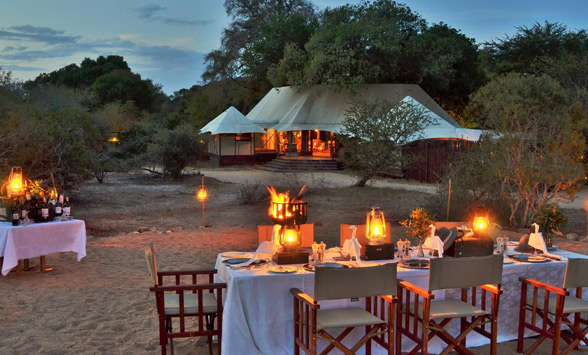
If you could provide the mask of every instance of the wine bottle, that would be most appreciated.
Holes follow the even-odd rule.
[[[71,207],[69,201],[69,197],[65,197],[65,201],[63,204],[63,213],[69,220],[69,218],[71,215]]]
[[[48,222],[49,220],[49,205],[48,205],[46,197],[43,197],[43,201],[41,207],[41,212],[42,222]]]
[[[20,214],[20,218],[21,220],[25,220],[28,216],[28,209],[27,202],[24,197],[21,197],[19,202],[18,209]]]
[[[12,225],[14,226],[18,226],[19,224],[20,217],[18,208],[16,207],[18,206],[13,206],[12,209]]]
[[[58,199],[55,205],[54,215],[57,220],[61,220],[61,218],[63,214],[63,203],[64,201],[63,194],[59,194]]]

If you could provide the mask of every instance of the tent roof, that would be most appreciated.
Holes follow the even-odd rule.
[[[211,134],[238,133],[267,133],[258,125],[252,122],[234,107],[231,106],[201,129],[202,133],[210,132]]]
[[[248,114],[247,118],[265,128],[275,129],[279,131],[308,130],[319,130],[339,132],[343,129],[342,123],[354,98],[348,90],[326,85],[318,85],[306,87],[284,87],[271,89],[266,95]],[[394,102],[402,100],[408,100],[423,107],[436,124],[425,129],[423,138],[457,138],[473,140],[474,134],[457,131],[463,128],[452,118],[423,90],[418,85],[410,84],[375,84],[363,86],[359,96],[369,100],[379,99]]]

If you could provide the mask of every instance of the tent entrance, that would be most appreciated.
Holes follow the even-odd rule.
[[[281,132],[279,133],[280,153],[290,156],[312,156],[333,157],[335,153],[336,140],[333,132],[322,131],[318,130],[306,130]]]

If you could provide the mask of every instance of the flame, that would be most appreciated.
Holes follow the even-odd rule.
[[[289,195],[289,191],[282,193],[278,193],[273,186],[267,186],[268,191],[270,192],[271,202],[270,206],[268,210],[268,214],[274,218],[283,219],[286,217],[291,217],[292,213],[286,209],[286,211],[284,211],[286,204],[295,201],[290,201],[291,199]]]
[[[379,227],[376,225],[375,227],[374,225],[373,234],[374,236],[378,236],[381,235],[381,231]]]
[[[202,186],[203,187],[200,187],[197,194],[197,198],[201,201],[203,201],[207,199],[207,192],[206,188]]]
[[[290,229],[286,229],[284,239],[285,243],[287,243],[289,244],[297,241],[297,231],[295,230]]]

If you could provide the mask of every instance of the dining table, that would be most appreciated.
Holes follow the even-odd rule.
[[[0,247],[1,271],[2,275],[7,276],[14,267],[17,267],[19,277],[21,272],[19,260],[27,261],[33,258],[40,257],[40,272],[50,271],[51,269],[46,267],[45,262],[45,256],[57,252],[76,252],[78,262],[86,256],[86,230],[84,220],[73,220],[64,221],[56,221],[44,223],[33,223],[26,225],[13,226],[11,222],[0,222]]]
[[[217,271],[216,281],[227,283],[227,289],[224,295],[224,304],[222,330],[222,351],[229,354],[294,354],[293,315],[293,298],[290,292],[290,288],[297,288],[312,296],[314,285],[314,273],[308,265],[298,264],[278,266],[271,261],[246,267],[236,267],[232,261],[246,260],[255,254],[244,252],[227,252],[217,255],[216,266]],[[523,262],[512,259],[506,255],[516,254],[511,245],[504,257],[502,285],[504,292],[500,299],[497,342],[511,341],[517,338],[521,291],[519,277],[527,277],[558,286],[562,285],[567,258],[587,258],[588,256],[562,250],[555,251],[551,254],[563,257],[560,261],[549,259],[543,262]],[[427,289],[429,270],[404,264],[399,258],[386,260],[361,261],[361,268],[385,263],[398,262],[398,278]],[[350,300],[320,301],[321,309],[359,306],[355,299]],[[489,339],[474,332],[467,337],[467,347],[481,346],[489,343]],[[435,290],[435,299],[459,298],[460,290]],[[440,353],[445,344],[436,337],[429,342],[429,353]],[[326,261],[334,262],[341,254],[341,248],[330,248],[326,254]],[[362,336],[362,329],[355,329],[348,337],[351,344]],[[402,349],[410,349],[415,345],[412,341],[403,337]],[[386,354],[386,350],[377,345],[372,347],[372,354]],[[335,261],[341,264],[357,267],[356,261]],[[453,320],[453,328],[458,331],[459,322]],[[411,258],[416,259],[415,250]],[[432,257],[427,255],[424,259]]]

